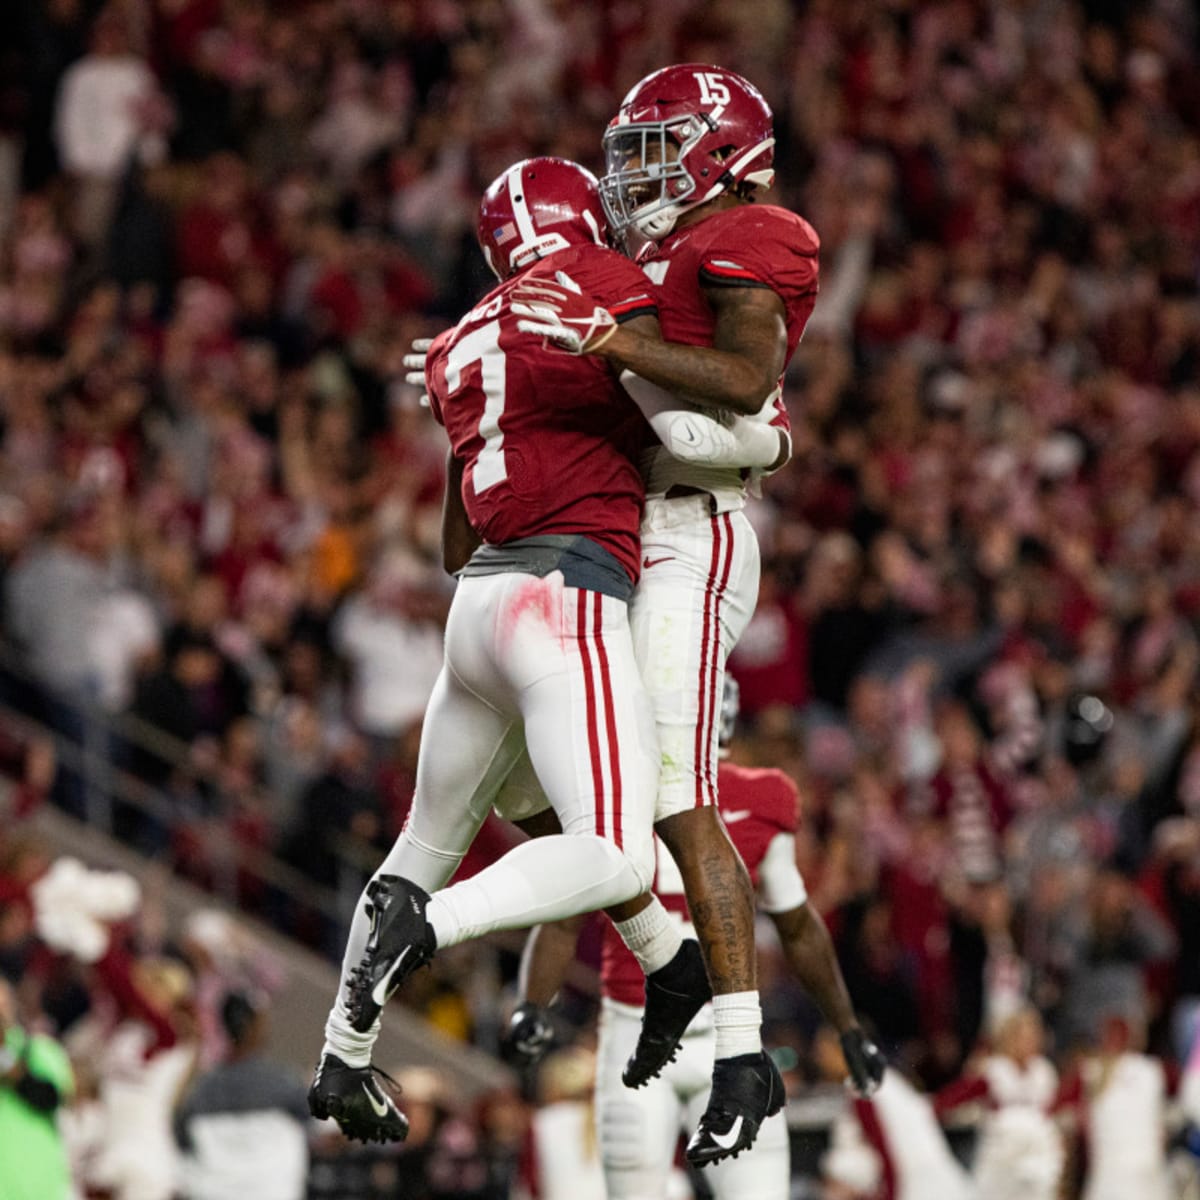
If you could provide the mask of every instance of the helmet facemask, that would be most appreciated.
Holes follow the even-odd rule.
[[[706,114],[684,116],[667,121],[621,125],[610,128],[604,138],[606,173],[600,181],[601,197],[609,223],[615,234],[624,238],[633,227],[645,238],[657,241],[669,235],[682,211],[702,198],[693,198],[697,185],[686,165],[687,156],[700,140],[717,128]]]

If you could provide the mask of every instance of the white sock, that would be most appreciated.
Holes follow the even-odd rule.
[[[323,1054],[334,1054],[348,1065],[355,1067],[367,1067],[381,1026],[378,1019],[367,1033],[357,1033],[351,1025],[347,1008],[347,986],[350,973],[361,962],[370,933],[370,921],[366,912],[367,896],[365,888],[355,907],[344,953],[338,992],[326,1022]],[[422,844],[405,831],[398,839],[375,874],[402,875],[431,892],[441,887],[457,867],[463,855],[453,852],[444,852]]]
[[[368,1033],[358,1033],[351,1025],[340,994],[328,1017],[325,1027],[325,1042],[321,1054],[334,1054],[350,1067],[366,1067],[370,1065],[373,1048],[382,1024],[378,1018]]]
[[[716,1041],[715,1058],[724,1058],[756,1053],[762,1050],[761,1033],[762,1013],[757,990],[713,996],[713,1001]]]
[[[425,914],[434,931],[440,949],[501,929],[526,927],[618,904],[639,894],[645,888],[625,855],[611,842],[591,834],[548,836],[521,844],[474,877],[434,894]]]
[[[347,940],[338,992],[326,1022],[323,1054],[334,1054],[349,1066],[362,1067],[369,1065],[373,1046],[379,1032],[380,1022],[376,1022],[372,1030],[366,1033],[357,1033],[351,1025],[346,1005],[349,972],[361,962],[370,933],[370,921],[365,910],[366,896],[365,889],[355,907]]]
[[[627,920],[614,923],[614,927],[626,946],[637,960],[644,973],[648,975],[664,966],[674,958],[682,944],[682,935],[679,923],[673,920],[657,897],[651,896],[650,904],[642,911]]]

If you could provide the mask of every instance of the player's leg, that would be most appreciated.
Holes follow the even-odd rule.
[[[514,592],[500,622],[509,631],[500,640],[501,665],[517,694],[531,763],[559,820],[562,833],[524,843],[478,875],[437,895],[427,914],[442,946],[492,931],[550,921],[620,902],[648,888],[653,870],[651,818],[657,763],[654,723],[634,659],[626,603],[601,593],[566,587],[557,573],[545,579],[530,578]]]
[[[495,697],[486,700],[476,689],[495,692],[497,686],[475,636],[488,611],[487,588],[463,587],[455,600],[447,632],[447,661],[434,688],[422,734],[416,794],[406,827],[361,897],[352,920],[338,993],[326,1023],[325,1046],[308,1099],[315,1116],[337,1118],[345,1133],[363,1139],[397,1140],[405,1136],[408,1125],[372,1072],[369,1059],[378,1031],[378,1004],[362,1029],[355,1027],[354,976],[363,959],[378,906],[376,898],[381,884],[404,875],[421,890],[441,887],[457,867],[486,814],[495,791],[524,745],[515,708],[505,712]]]
[[[370,889],[371,931],[360,963],[351,971],[347,1008],[352,1028],[367,1033],[390,993],[436,950],[493,931],[555,920],[625,900],[647,888],[653,870],[652,795],[657,766],[653,721],[634,661],[625,603],[608,597],[565,587],[558,572],[546,579],[516,574],[464,581],[477,587],[488,584],[489,602],[472,632],[501,687],[479,668],[468,681],[481,700],[498,705],[508,696],[525,722],[525,742],[565,833],[519,846],[475,876],[431,895],[403,876],[381,876]],[[448,663],[461,680],[455,661],[455,640],[447,630]]]
[[[617,931],[648,978],[675,959],[683,943],[679,923],[669,915],[651,890],[634,899],[605,910],[613,921]],[[494,805],[498,815],[517,824],[531,837],[541,837],[562,831],[527,752],[521,757],[501,788]],[[693,938],[681,960],[689,965],[694,958],[699,961],[695,969],[705,978],[698,945]]]
[[[353,1065],[366,1065],[378,1031],[377,1020],[365,1033],[354,1030],[349,1011],[351,975],[363,958],[371,928],[372,897],[382,880],[402,877],[428,893],[442,888],[457,868],[486,817],[492,798],[524,746],[520,721],[516,714],[499,712],[478,697],[446,665],[435,684],[423,727],[414,800],[404,829],[366,887],[355,910],[344,955],[339,993],[326,1026],[326,1048]]]
[[[643,530],[643,551],[654,565],[644,573],[631,613],[636,652],[656,713],[662,758],[655,827],[679,866],[712,989],[716,1030],[716,1053],[710,1111],[688,1151],[694,1162],[716,1161],[751,1144],[763,1117],[782,1103],[782,1083],[761,1046],[754,940],[754,895],[748,874],[715,809],[719,712],[726,657],[749,621],[757,595],[759,568],[757,541],[748,520],[739,512],[704,517],[691,499],[650,506]],[[655,1069],[663,1048],[699,1006],[697,987],[677,987],[659,996],[648,986],[644,1036],[626,1074],[633,1085]]]
[[[634,1091],[624,1086],[621,1076],[624,1063],[635,1046],[641,1025],[638,1013],[606,1003],[602,1007],[598,1039],[595,1108],[599,1146],[608,1200],[661,1200],[667,1191],[667,1182],[681,1130],[685,1110],[671,1082],[665,1077],[656,1078],[647,1087]]]
[[[724,997],[751,997],[756,989],[753,941],[753,894],[748,875],[726,834],[715,807],[717,715],[726,654],[749,618],[757,588],[757,545],[741,514],[705,516],[702,497],[651,505],[643,529],[643,551],[652,566],[644,573],[631,610],[635,650],[655,711],[662,760],[656,809],[656,826],[680,867],[714,993]],[[758,1021],[753,1014],[735,1023],[738,1013],[727,1006],[736,1002],[722,1001],[721,1027],[731,1033],[731,1043],[720,1048],[723,1055],[758,1050]],[[694,986],[675,989],[697,998],[670,1015],[672,1027],[681,1030],[706,997]],[[630,1072],[632,1085],[657,1069],[662,1052],[650,1044]],[[658,1005],[647,1004],[647,1035],[653,1033]]]

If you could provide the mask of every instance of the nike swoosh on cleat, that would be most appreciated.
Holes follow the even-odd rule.
[[[411,945],[405,947],[398,956],[392,967],[388,972],[376,985],[371,994],[373,1002],[377,1005],[382,1007],[386,1002],[389,992],[391,980],[395,975],[402,965],[407,955],[412,948]]]
[[[390,1107],[385,1099],[378,1099],[367,1082],[362,1083],[363,1089],[367,1096],[372,1109],[378,1117],[382,1119],[388,1117],[390,1112]]]
[[[744,1118],[738,1114],[733,1125],[728,1133],[724,1135],[719,1135],[715,1133],[710,1133],[710,1137],[715,1145],[724,1150],[731,1150],[736,1144],[740,1134]]]

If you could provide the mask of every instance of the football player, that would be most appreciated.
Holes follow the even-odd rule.
[[[627,606],[640,570],[639,525],[645,489],[633,459],[646,423],[604,361],[546,350],[540,337],[521,332],[510,302],[515,288],[535,280],[568,279],[597,298],[587,318],[577,326],[588,346],[612,335],[623,321],[656,332],[654,290],[638,267],[605,246],[605,220],[594,178],[573,163],[543,158],[517,163],[492,184],[481,203],[478,239],[501,283],[429,348],[425,373],[434,415],[446,428],[451,442],[443,535],[446,566],[461,576],[446,630],[446,661],[426,712],[412,812],[399,838],[365,891],[352,922],[338,997],[326,1025],[326,1044],[308,1097],[314,1115],[333,1118],[353,1138],[401,1140],[408,1125],[369,1063],[381,1010],[396,986],[440,949],[497,929],[520,927],[616,903],[647,891],[653,870],[652,809],[659,768],[654,718],[635,663]],[[527,753],[552,806],[560,833],[516,848],[470,880],[445,888],[517,758]]]
[[[642,1021],[643,974],[609,924],[604,931],[595,1116],[609,1200],[651,1200],[664,1195],[680,1130],[693,1130],[707,1104],[715,1045],[711,1006],[702,1007],[683,1036],[679,1056],[643,1088],[632,1091],[621,1084],[622,1065],[637,1043]],[[869,1095],[882,1081],[885,1059],[859,1027],[825,924],[810,904],[794,858],[799,799],[794,783],[781,771],[748,769],[722,761],[718,771],[718,804],[731,838],[756,887],[759,908],[773,920],[789,964],[839,1034],[854,1091]],[[545,1009],[561,984],[583,917],[532,931],[521,969],[521,1003],[505,1037],[509,1058],[524,1065],[537,1061],[549,1046],[552,1026]],[[782,1111],[765,1119],[756,1141],[744,1156],[717,1163],[705,1177],[717,1200],[785,1200],[791,1194],[788,1136]],[[654,890],[686,937],[692,937],[683,881],[675,862],[659,841]],[[728,678],[720,716],[721,743],[729,744],[737,712],[737,685]]]
[[[642,449],[647,501],[642,526],[642,575],[630,614],[636,654],[655,709],[662,760],[654,827],[680,866],[704,961],[680,951],[660,979],[648,973],[643,1034],[626,1069],[626,1083],[637,1087],[661,1069],[688,1023],[713,992],[717,1055],[709,1106],[687,1150],[693,1163],[714,1162],[749,1145],[763,1116],[781,1103],[778,1075],[762,1051],[754,949],[753,888],[717,814],[716,716],[726,658],[751,617],[758,591],[759,559],[756,537],[742,510],[755,477],[782,464],[791,446],[779,382],[816,302],[819,240],[807,221],[784,209],[754,202],[773,180],[772,113],[758,91],[740,76],[717,67],[688,63],[656,71],[630,90],[603,137],[608,170],[600,184],[610,225],[627,244],[643,243],[637,260],[659,288],[661,339],[626,324],[595,345],[581,342],[577,326],[595,299],[566,279],[517,290],[513,306],[526,318],[521,327],[572,353],[597,355],[619,369],[631,395],[668,394],[742,417],[783,450],[771,461],[678,461],[683,444],[704,440],[677,411],[666,434]],[[626,928],[641,915],[639,899],[619,913]],[[663,925],[664,915],[651,906],[642,919]]]

